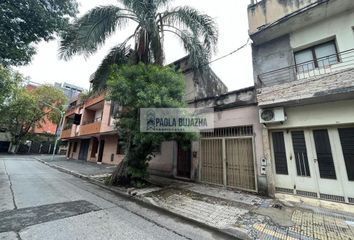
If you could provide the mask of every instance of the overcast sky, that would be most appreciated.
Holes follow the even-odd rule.
[[[89,89],[89,77],[95,70],[103,58],[113,46],[125,39],[133,30],[129,25],[126,29],[111,37],[102,48],[98,50],[96,54],[87,59],[82,56],[76,56],[68,61],[58,59],[58,41],[44,42],[39,43],[37,47],[37,52],[31,64],[17,69],[23,74],[30,77],[33,82],[43,83],[66,82]],[[250,0],[175,0],[172,5],[188,5],[196,8],[214,18],[219,28],[219,41],[217,54],[213,56],[213,60],[236,49],[247,42],[248,36],[247,6]],[[251,48],[249,46],[236,53],[212,64],[211,67],[225,84],[226,84],[230,91],[253,85]],[[166,37],[165,43],[166,63],[172,62],[186,55],[179,41],[172,37]],[[78,0],[80,7],[80,16],[92,8],[99,5],[115,4],[117,0]]]

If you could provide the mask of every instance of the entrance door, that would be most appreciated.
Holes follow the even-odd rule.
[[[90,140],[88,139],[83,139],[85,140],[81,140],[80,148],[79,157],[78,159],[81,160],[87,160],[88,151],[89,147]]]
[[[100,143],[99,149],[98,162],[102,162],[104,150],[105,141],[103,140],[101,140]]]
[[[9,148],[10,142],[0,141],[0,153],[7,153]]]
[[[235,187],[240,189],[251,190],[256,190],[255,181],[255,174],[253,156],[253,147],[252,138],[225,138],[226,175],[226,185],[231,187]]]
[[[345,201],[345,195],[343,187],[343,182],[340,176],[342,175],[340,168],[341,164],[340,159],[336,145],[339,141],[335,139],[338,130],[334,128],[320,128],[318,129],[306,129],[286,131],[281,131],[272,132],[271,136],[273,151],[273,158],[275,169],[275,177],[276,191],[294,193],[298,195],[310,197],[315,197],[343,202]]]
[[[177,145],[178,150],[177,157],[177,176],[186,178],[190,178],[191,172],[191,150],[190,143],[188,147],[181,145],[183,144],[178,143]]]

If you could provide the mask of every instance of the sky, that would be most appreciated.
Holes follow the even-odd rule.
[[[30,77],[31,81],[42,83],[67,82],[88,89],[89,87],[89,77],[96,69],[104,57],[112,47],[121,42],[130,35],[134,28],[128,25],[125,29],[121,30],[109,38],[103,47],[99,49],[96,53],[88,58],[81,56],[76,56],[68,61],[61,60],[58,56],[58,40],[53,40],[49,42],[41,42],[36,46],[37,52],[32,61],[29,65],[18,67],[17,70],[26,76]],[[247,7],[250,1],[246,0],[174,0],[171,7],[188,5],[214,18],[219,30],[219,40],[216,53],[211,60],[216,59],[229,53],[243,45],[247,42],[248,36],[248,30]],[[251,46],[249,45],[236,53],[211,64],[213,70],[226,85],[230,91],[246,87],[253,85]],[[179,41],[172,36],[165,37],[165,46],[166,64],[174,61],[186,55],[186,53]],[[78,0],[79,6],[80,16],[84,14],[89,10],[97,6],[103,5],[116,4],[117,0]]]

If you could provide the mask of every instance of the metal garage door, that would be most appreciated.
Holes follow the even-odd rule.
[[[209,183],[219,184],[222,185],[223,183],[223,170],[222,147],[222,139],[201,139],[201,152],[202,156],[201,169],[201,181]]]
[[[202,137],[200,141],[200,180],[203,182],[210,183],[243,189],[251,191],[257,191],[256,185],[255,170],[253,144],[253,133],[252,126],[247,126],[245,127],[225,128],[219,129],[215,129],[214,133],[202,133]]]

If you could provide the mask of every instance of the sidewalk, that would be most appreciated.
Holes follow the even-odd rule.
[[[342,213],[327,209],[288,202],[283,203],[279,201],[237,191],[232,191],[219,187],[164,178],[151,175],[150,180],[155,186],[142,189],[126,189],[118,187],[105,187],[126,196],[135,195],[134,200],[142,202],[179,216],[239,238],[260,239],[354,239],[354,215]],[[49,165],[73,174],[86,177],[103,186],[98,177],[103,172],[108,173],[113,170],[104,166],[95,164],[57,158],[52,162],[46,160],[42,161]],[[354,208],[350,204],[347,208]]]
[[[81,175],[86,177],[95,178],[101,178],[107,176],[108,176],[114,171],[115,167],[115,166],[112,165],[102,164],[93,163],[85,161],[79,160],[68,159],[64,156],[56,156],[53,161],[51,155],[33,155],[33,157],[37,158],[51,166],[62,168]]]

